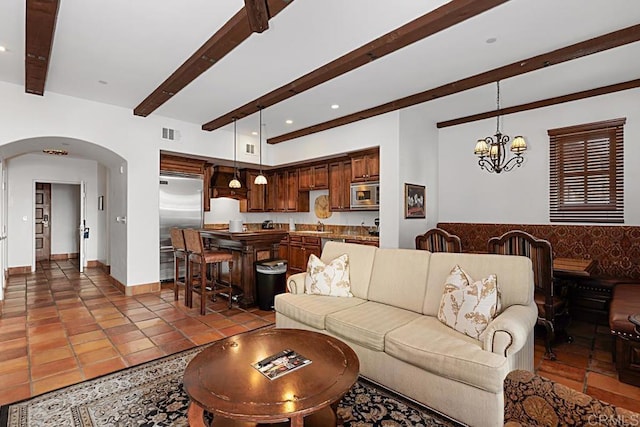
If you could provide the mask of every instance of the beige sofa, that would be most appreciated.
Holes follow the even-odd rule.
[[[504,409],[503,382],[507,374],[514,369],[533,370],[533,329],[538,314],[533,299],[533,275],[530,261],[527,257],[480,254],[433,253],[406,249],[381,249],[371,246],[334,242],[327,242],[320,258],[326,263],[346,252],[349,256],[352,298],[304,294],[304,273],[293,275],[288,280],[288,292],[275,297],[276,327],[306,329],[325,333],[343,340],[355,350],[360,360],[360,374],[387,386],[459,421],[476,426],[502,426]],[[447,327],[436,318],[447,276],[456,263],[476,280],[495,272],[501,292],[502,310],[477,340]]]

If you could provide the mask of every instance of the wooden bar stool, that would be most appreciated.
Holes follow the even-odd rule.
[[[189,281],[189,275],[190,271],[189,264],[189,255],[186,248],[183,230],[175,227],[170,229],[171,241],[173,247],[174,265],[174,300],[178,301],[179,295],[179,287],[184,287],[184,294],[185,306],[190,307],[192,306],[192,293]],[[184,275],[181,279],[180,272],[180,265],[183,261],[184,265]]]
[[[200,312],[203,316],[206,312],[206,299],[211,295],[214,302],[217,295],[224,292],[228,292],[229,303],[228,303],[230,309],[232,305],[232,285],[230,279],[228,285],[224,286],[220,279],[220,271],[221,263],[227,262],[231,273],[233,266],[233,257],[231,253],[225,251],[215,250],[205,250],[200,232],[194,229],[185,229],[184,234],[187,251],[189,252],[190,273],[188,281],[193,292],[200,294]],[[210,271],[210,280],[207,279],[207,269],[212,266],[212,271]]]

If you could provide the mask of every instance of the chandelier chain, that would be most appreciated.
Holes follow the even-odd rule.
[[[496,122],[497,120],[496,129],[496,134],[500,133],[500,113],[499,115],[500,107],[500,82],[499,80],[496,82],[497,86],[497,94],[496,99],[497,113],[497,117]]]
[[[259,120],[260,124],[259,129],[259,142],[260,162],[260,175],[262,175],[262,106],[260,106],[259,109]]]

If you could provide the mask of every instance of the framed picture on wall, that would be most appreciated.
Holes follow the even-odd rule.
[[[426,187],[421,185],[417,185],[405,183],[405,196],[404,200],[405,208],[405,218],[426,218]]]

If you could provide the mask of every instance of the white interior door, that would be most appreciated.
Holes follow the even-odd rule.
[[[79,219],[80,217],[79,232],[79,271],[83,273],[86,261],[86,240],[88,237],[89,230],[86,226],[86,220],[85,216],[86,208],[86,195],[85,182],[81,180],[80,187],[80,212]]]

